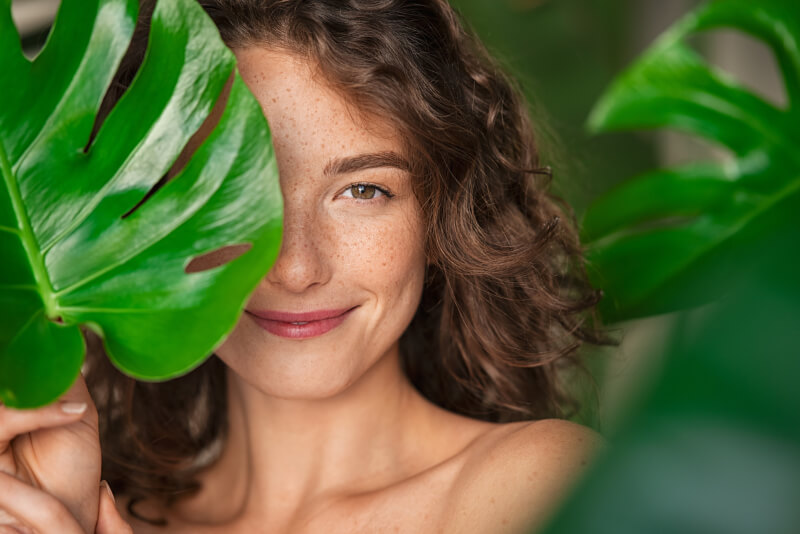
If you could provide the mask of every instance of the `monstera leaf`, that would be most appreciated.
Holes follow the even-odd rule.
[[[800,224],[797,106],[800,86],[800,5],[794,0],[720,0],[706,5],[670,30],[635,68],[627,73],[594,114],[595,125],[607,127],[668,125],[701,134],[730,148],[737,158],[729,168],[707,164],[651,174],[619,188],[597,203],[586,220],[595,236],[594,260],[616,302],[605,311],[612,318],[632,317],[701,302],[726,286],[723,294],[702,308],[677,312],[673,331],[646,390],[627,406],[609,445],[546,528],[545,534],[748,534],[752,533],[793,534],[800,532],[800,401],[800,362],[796,347],[796,325],[800,323],[800,279],[796,273],[800,258],[796,229]],[[690,32],[728,24],[763,38],[774,48],[786,78],[790,99],[788,110],[777,110],[710,69],[680,41]]]
[[[737,265],[753,260],[753,244],[775,227],[786,223],[800,204],[800,2],[793,0],[719,0],[707,4],[670,29],[632,68],[622,75],[596,107],[589,121],[595,131],[667,127],[700,136],[729,150],[734,159],[725,163],[698,163],[679,168],[656,171],[621,185],[596,201],[587,212],[583,223],[593,282],[607,294],[601,310],[605,319],[612,321],[668,312],[706,302],[724,292]],[[784,77],[789,103],[783,110],[751,93],[721,71],[710,66],[685,43],[690,34],[725,26],[732,27],[761,39],[772,48]]]
[[[32,407],[52,401],[75,381],[86,350],[79,326],[85,325],[101,335],[111,360],[124,372],[141,379],[165,379],[188,371],[213,350],[233,327],[247,298],[276,256],[280,239],[281,199],[267,125],[259,106],[234,70],[236,61],[201,8],[193,0],[160,0],[153,15],[146,57],[134,81],[91,139],[91,132],[102,100],[133,33],[139,7],[136,0],[63,0],[45,49],[31,62],[24,58],[10,14],[10,0],[0,0],[0,85],[4,99],[0,111],[0,326],[0,401],[14,407]],[[232,77],[230,93],[218,124],[176,176],[161,187],[155,188],[208,115]],[[192,259],[228,245],[249,245],[249,251],[231,262],[200,272],[186,272]]]

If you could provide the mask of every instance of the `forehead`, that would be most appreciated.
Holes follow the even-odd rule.
[[[320,74],[314,63],[292,53],[257,47],[249,47],[235,50],[241,76],[260,103],[270,125],[279,165],[322,164],[335,157],[380,151],[403,151],[397,132],[388,121],[375,116],[359,112],[337,91]]]

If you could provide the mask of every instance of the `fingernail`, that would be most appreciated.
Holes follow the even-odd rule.
[[[101,488],[104,488],[105,490],[111,498],[113,502],[115,502],[115,498],[107,481],[103,480],[102,480],[100,484]]]
[[[87,408],[87,402],[62,402],[60,405],[62,412],[69,414],[79,414],[84,412]]]

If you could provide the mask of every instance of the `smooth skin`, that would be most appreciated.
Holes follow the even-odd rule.
[[[123,532],[123,518],[136,533],[373,533],[378,532],[515,533],[543,522],[601,442],[597,435],[582,426],[558,420],[504,424],[487,423],[449,413],[421,397],[401,371],[398,340],[412,318],[421,297],[426,264],[423,248],[424,230],[419,204],[412,192],[408,171],[390,162],[403,158],[403,144],[386,120],[360,113],[328,85],[313,63],[283,51],[247,47],[236,51],[240,73],[259,101],[271,125],[284,200],[284,236],[278,260],[250,298],[246,309],[291,312],[354,308],[344,322],[322,336],[290,340],[265,331],[246,314],[216,353],[228,366],[230,432],[219,460],[201,474],[202,491],[168,510],[159,510],[154,503],[142,502],[136,509],[144,515],[166,515],[170,526],[162,529],[127,515],[125,498],[119,498],[113,510],[99,481],[99,450],[94,409],[81,381],[68,395],[90,405],[85,414],[62,415],[51,405],[35,424],[32,412],[21,417],[27,422],[5,430],[7,441],[26,442],[31,429],[46,423],[50,456],[30,455],[23,481],[39,493],[0,489],[0,508],[41,532],[89,532],[98,516],[98,532]],[[72,530],[44,528],[69,516],[76,518]],[[206,268],[229,260],[228,251],[204,259]],[[47,524],[36,518],[38,502],[48,499]],[[56,481],[42,485],[45,474]],[[369,167],[352,164],[371,160]],[[360,157],[378,154],[384,159]]]

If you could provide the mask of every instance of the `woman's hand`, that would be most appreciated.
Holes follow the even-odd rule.
[[[130,532],[130,528],[118,515],[110,495],[100,484],[101,462],[97,412],[81,375],[74,385],[59,401],[42,408],[30,410],[17,410],[0,405],[0,533],[11,527],[23,532],[52,533],[87,533]]]

